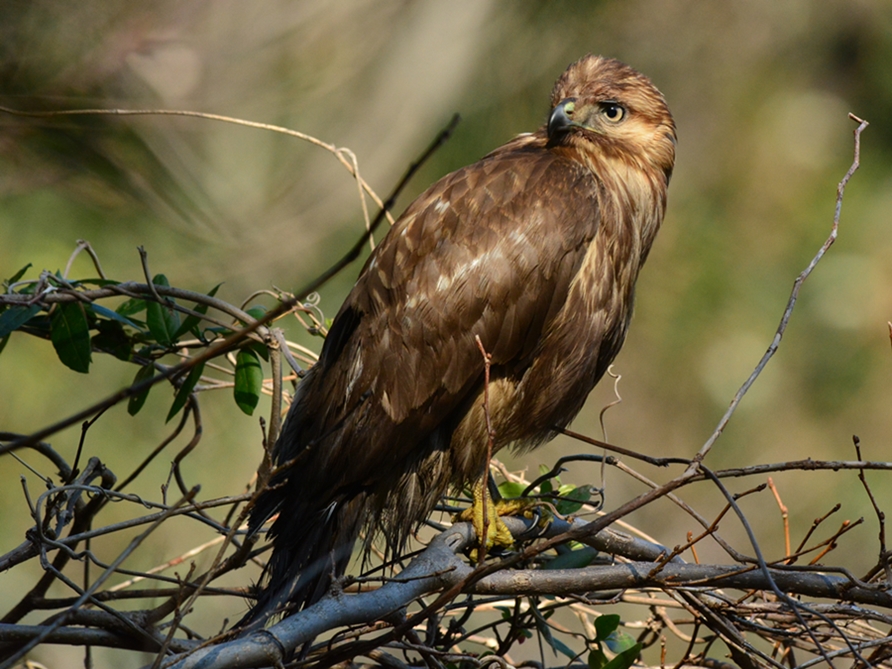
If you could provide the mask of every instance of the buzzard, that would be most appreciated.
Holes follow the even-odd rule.
[[[396,551],[448,489],[483,477],[488,439],[483,400],[484,366],[476,337],[492,358],[488,403],[495,447],[532,448],[550,439],[573,419],[622,346],[630,320],[636,279],[662,221],[675,154],[675,125],[664,98],[647,77],[616,60],[589,55],[570,65],[554,86],[547,123],[535,132],[520,135],[475,163],[443,177],[409,206],[369,258],[330,328],[319,359],[300,383],[273,454],[275,473],[253,508],[249,526],[254,532],[277,513],[268,535],[274,544],[255,606],[242,622],[258,624],[272,614],[307,606],[321,598],[334,578],[344,573],[360,530],[382,534]]]

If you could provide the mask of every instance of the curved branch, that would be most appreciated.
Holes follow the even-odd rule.
[[[128,281],[90,290],[46,292],[38,298],[37,302],[49,304],[88,300],[93,301],[109,297],[137,295],[152,298],[156,295],[183,299],[206,305],[229,315],[248,326],[257,320],[246,312],[223,300],[201,293],[174,287]],[[26,293],[0,294],[0,303],[12,306],[22,306],[34,303],[36,296]],[[206,315],[200,314],[176,304],[177,310],[206,319]],[[258,329],[260,336],[266,336],[266,328]]]
[[[354,162],[348,160],[343,156],[350,151],[330,144],[310,135],[288,128],[271,124],[251,121],[223,115],[187,110],[153,109],[76,109],[45,111],[29,111],[0,106],[0,112],[17,116],[43,118],[61,116],[97,115],[132,116],[184,116],[228,123],[256,129],[267,130],[294,137],[329,151],[359,183],[361,191],[365,191],[380,208],[384,206],[378,195],[360,176]]]

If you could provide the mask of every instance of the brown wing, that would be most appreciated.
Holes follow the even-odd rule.
[[[380,528],[395,551],[451,484],[461,484],[482,473],[487,424],[482,395],[483,366],[475,335],[494,358],[488,408],[499,448],[511,442],[530,447],[551,437],[555,426],[569,423],[622,344],[630,317],[636,276],[663,218],[666,189],[676,155],[674,124],[662,96],[646,78],[620,62],[589,55],[570,66],[555,86],[547,128],[509,143],[477,163],[443,178],[411,205],[371,257],[332,326],[319,361],[301,383],[273,455],[278,470],[257,500],[249,522],[253,531],[278,510],[269,534],[275,544],[257,604],[242,622],[257,622],[286,602],[298,608],[319,600],[334,576],[344,573],[362,524],[373,538]]]
[[[598,205],[590,171],[545,149],[542,135],[520,137],[481,160],[442,179],[412,204],[374,252],[333,324],[301,406],[285,428],[297,429],[297,443],[313,443],[314,470],[326,472],[325,481],[305,481],[304,491],[372,486],[382,471],[412,461],[412,451],[482,382],[483,362],[474,337],[478,334],[495,364],[519,375],[530,363],[544,325],[562,306],[572,279],[598,227]]]

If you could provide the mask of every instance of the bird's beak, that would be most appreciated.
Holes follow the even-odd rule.
[[[554,140],[558,135],[563,133],[571,127],[582,125],[573,119],[575,108],[576,98],[569,98],[562,101],[554,107],[549,116],[547,126],[547,133],[549,140]]]

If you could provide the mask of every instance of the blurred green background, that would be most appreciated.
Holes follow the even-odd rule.
[[[81,2],[60,7],[57,2],[8,0],[0,5],[0,104],[24,110],[83,108],[160,108],[200,110],[288,126],[355,152],[363,177],[383,196],[455,111],[464,118],[454,137],[422,170],[398,203],[397,212],[432,181],[544,121],[553,82],[569,63],[589,51],[620,58],[650,76],[667,97],[678,126],[679,150],[664,227],[639,282],[637,310],[628,342],[616,362],[623,402],[606,414],[609,441],[652,455],[692,456],[707,438],[770,342],[795,279],[830,232],[837,184],[852,161],[852,112],[872,122],[863,136],[862,166],[847,191],[838,241],[806,283],[780,351],[742,403],[706,464],[716,468],[795,459],[854,459],[851,435],[859,434],[867,459],[892,460],[892,360],[888,328],[892,307],[892,3],[855,0],[740,0],[717,3],[682,0],[522,3],[493,0],[455,2],[357,1]],[[77,238],[91,241],[111,278],[142,280],[136,246],[146,246],[152,272],[162,272],[177,286],[202,292],[225,280],[218,296],[234,303],[262,288],[296,289],[338,258],[364,227],[355,183],[330,154],[289,137],[202,120],[166,117],[27,119],[0,114],[0,275],[8,277],[29,261],[37,271],[63,269]],[[29,434],[131,382],[134,367],[96,355],[92,374],[83,377],[61,366],[48,343],[17,334],[0,357],[0,429]],[[202,499],[242,491],[261,455],[259,422],[240,413],[227,395],[203,401],[204,438],[184,466],[188,481],[202,483]],[[830,558],[861,573],[876,560],[877,523],[854,472],[776,475],[794,525],[794,546],[814,517],[843,501],[842,517],[868,519]],[[84,446],[122,476],[164,437],[169,390],[156,390],[138,418],[116,407],[90,429]],[[0,553],[18,545],[29,522],[18,475],[40,482],[9,457],[0,464]],[[680,544],[695,524],[664,502],[631,518],[667,545]],[[779,557],[783,547],[780,517],[768,493],[745,500],[768,557]],[[183,536],[168,531],[133,566],[152,566],[195,544],[194,526],[182,523]],[[530,468],[587,447],[562,437],[533,454],[506,458],[512,468]],[[609,382],[601,384],[573,428],[599,438],[598,412],[613,396]],[[356,263],[322,291],[322,310],[333,317],[359,268]],[[723,503],[706,484],[681,494],[710,519]],[[644,488],[611,471],[608,476],[608,505],[615,506]],[[133,491],[157,499],[170,460],[163,458]],[[77,447],[79,430],[69,429],[50,441],[71,460]],[[0,575],[3,601],[16,601],[28,581]],[[738,522],[728,518],[719,531],[745,552],[749,550]],[[892,501],[888,476],[868,474],[881,506]],[[581,466],[564,480],[598,483],[598,468]],[[703,545],[700,560],[724,560],[718,548]],[[84,255],[71,276],[95,275]],[[728,483],[739,492],[764,481],[753,478]],[[48,663],[66,651],[47,648],[38,656]],[[219,626],[221,609],[210,612],[207,633]],[[641,467],[646,475],[662,481],[671,473]],[[226,615],[239,615],[240,602],[226,602]],[[47,472],[47,464],[27,454],[25,459]]]

